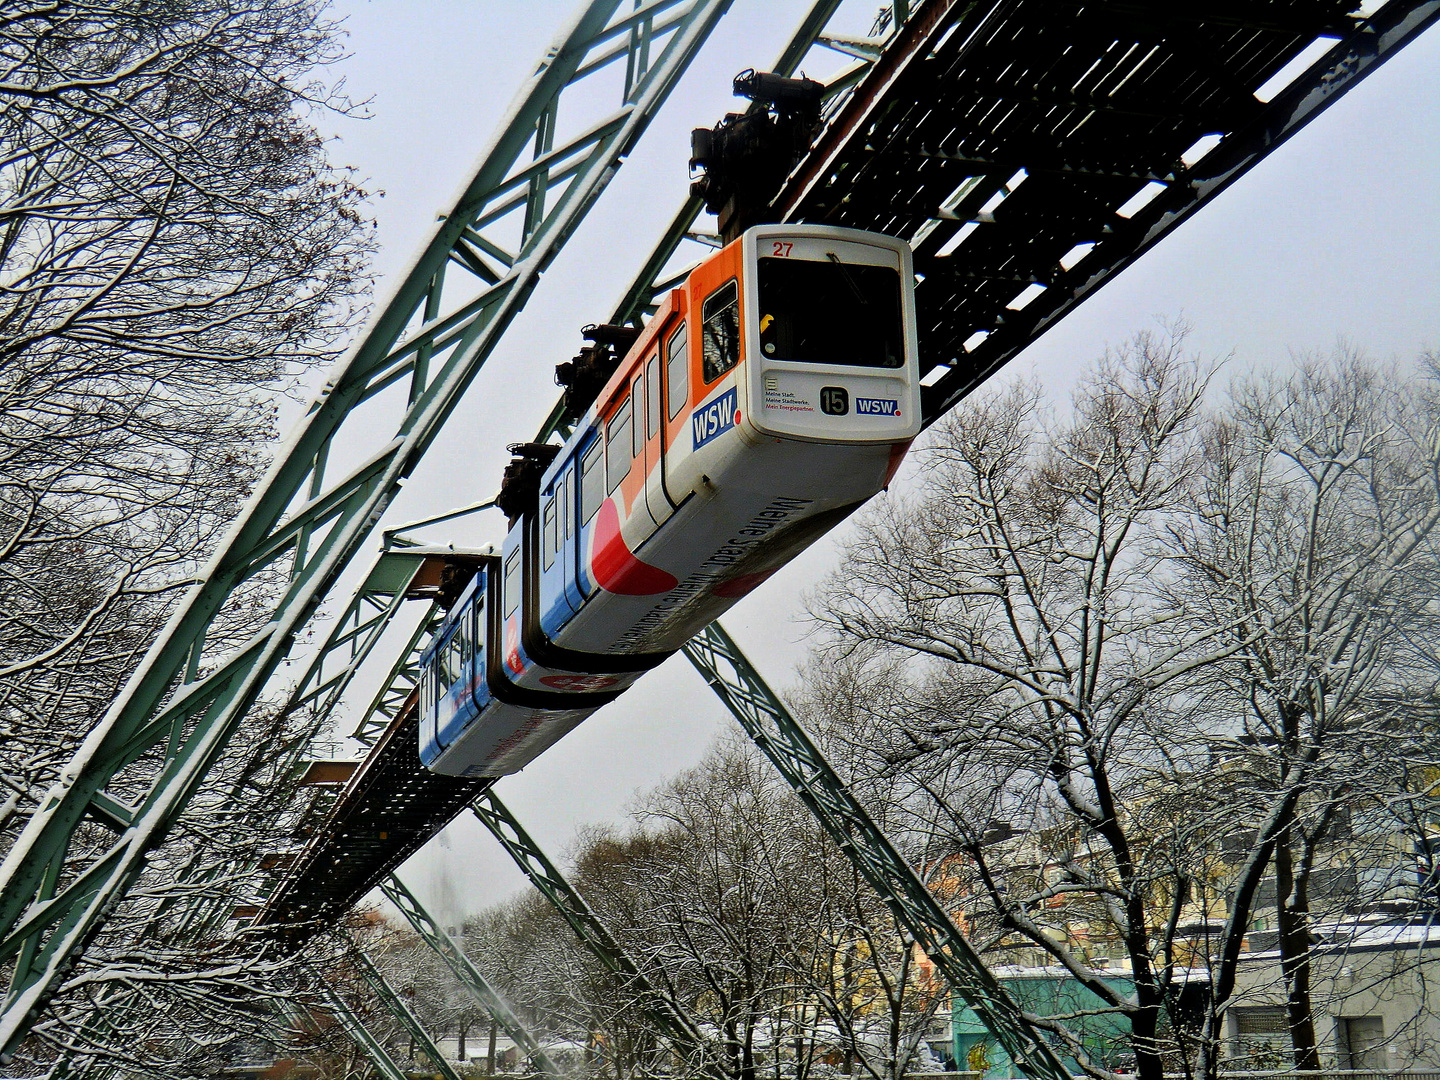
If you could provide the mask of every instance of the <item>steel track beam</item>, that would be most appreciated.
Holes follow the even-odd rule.
[[[1094,243],[1089,253],[1067,268],[1057,265],[1040,268],[1029,280],[1046,285],[1044,293],[1020,310],[997,311],[992,322],[971,329],[988,336],[946,365],[948,372],[923,390],[922,404],[925,424],[930,425],[1055,324],[1233,184],[1397,52],[1440,20],[1440,0],[1391,0],[1371,16],[1333,29],[1342,36],[1336,45],[1235,131],[1227,131],[1211,151],[1187,168],[1177,167],[1163,178],[1165,189],[1131,217],[1112,216],[1100,230],[1090,226],[1074,237],[1075,243]],[[1022,165],[1037,172],[1056,167],[1043,159],[1035,167],[1020,153],[1015,162],[1002,161],[996,181]],[[801,200],[797,193],[787,209],[794,213]]]
[[[560,96],[622,31],[611,23],[619,0],[589,0],[569,24],[518,94],[474,177],[366,334],[333,374],[191,592],[179,606],[110,710],[84,741],[0,865],[0,959],[17,957],[0,1012],[0,1061],[8,1060],[75,959],[142,871],[145,854],[160,844],[327,593],[350,562],[574,229],[614,175],[675,83],[729,6],[729,0],[688,0],[662,44],[645,34],[646,67],[637,71],[620,110],[607,122],[563,143],[564,160],[554,158],[553,119]],[[206,629],[239,585],[280,557],[291,560],[290,586],[274,604],[264,626],[234,660],[196,682]],[[526,210],[514,261],[499,280],[459,305],[447,324],[443,269],[466,236],[508,214],[517,187]],[[166,762],[116,843],[93,860],[70,849],[76,829],[122,767],[170,739]],[[372,423],[345,423],[364,399],[408,377],[407,404],[392,434]],[[364,463],[337,482],[326,479],[323,465],[333,441],[342,434]],[[519,161],[535,139],[538,164]],[[418,318],[420,325],[396,355],[400,340]],[[442,344],[434,328],[443,322],[449,331]]]
[[[513,1011],[503,997],[484,977],[474,963],[400,880],[393,873],[381,885],[382,892],[403,914],[416,932],[447,964],[456,978],[482,1008],[503,1028],[543,1074],[557,1080],[563,1075],[529,1030]]]
[[[682,1060],[699,1061],[701,1073],[718,1077],[727,1075],[698,1026],[674,996],[658,987],[640,971],[598,916],[491,789],[474,800],[470,808],[539,891],[544,895],[569,925],[581,943],[609,970],[637,1003],[640,1010],[662,1035],[671,1041]]]
[[[732,638],[716,621],[682,648],[686,656],[763,753],[768,758],[935,965],[955,993],[965,1001],[1027,1075],[1048,1080],[1070,1080],[1070,1072],[1018,1004],[1009,995],[955,925],[951,917],[877,825],[781,700],[766,684]]]

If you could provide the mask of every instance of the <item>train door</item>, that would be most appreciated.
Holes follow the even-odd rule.
[[[436,739],[439,746],[446,747],[452,743],[469,719],[464,706],[464,621],[453,621],[446,631],[446,635],[431,659],[436,686],[437,710]]]
[[[583,601],[579,583],[581,578],[578,559],[579,531],[579,460],[573,457],[563,468],[558,500],[560,519],[558,524],[561,556],[564,561],[564,577],[568,605],[574,611],[578,611]]]
[[[627,541],[634,550],[655,531],[657,520],[650,511],[647,491],[649,484],[648,468],[650,461],[648,451],[645,365],[641,364],[632,377],[628,405],[631,416],[629,426],[629,450],[631,458],[630,473],[638,479],[633,488],[627,483],[624,488],[635,491],[633,501],[629,502],[626,533]],[[622,446],[619,453],[625,453]]]
[[[686,321],[682,314],[680,321],[665,337],[661,346],[662,390],[659,415],[664,452],[662,473],[667,504],[678,505],[690,493],[690,485],[677,482],[678,467],[690,450],[687,434],[689,430],[690,374],[691,362],[688,347]]]
[[[657,526],[665,521],[675,509],[665,489],[664,450],[661,430],[665,415],[665,401],[662,384],[662,375],[665,359],[663,339],[657,335],[656,344],[643,363],[640,376],[636,381],[637,393],[643,392],[643,426],[637,398],[637,432],[643,432],[644,467],[646,479],[644,493],[650,516]]]
[[[437,726],[438,704],[435,686],[436,682],[431,664],[428,658],[422,662],[418,692],[418,705],[421,721],[420,745],[422,749],[437,742]]]
[[[605,440],[602,427],[597,425],[595,436],[580,453],[578,473],[576,479],[578,489],[577,516],[574,541],[570,546],[577,563],[576,579],[582,603],[600,587],[591,573],[587,552],[587,533],[593,532],[596,517],[606,495]]]
[[[465,616],[469,625],[468,630],[472,647],[472,656],[469,673],[473,704],[476,711],[480,709],[487,695],[486,686],[485,666],[487,643],[486,596],[486,570],[482,569],[479,573],[481,577]]]
[[[570,594],[573,577],[573,546],[566,543],[567,519],[574,517],[566,512],[566,486],[571,467],[567,465],[541,493],[539,508],[539,620],[547,633],[552,633],[566,622],[573,611]]]

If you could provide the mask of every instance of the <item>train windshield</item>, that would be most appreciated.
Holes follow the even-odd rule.
[[[901,285],[898,271],[889,267],[768,257],[758,259],[758,298],[761,351],[768,360],[888,368],[900,368],[904,362]]]

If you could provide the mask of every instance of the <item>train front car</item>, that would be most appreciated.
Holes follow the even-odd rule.
[[[759,226],[695,269],[682,292],[655,317],[665,328],[635,347],[642,362],[627,369],[631,413],[642,397],[656,437],[646,439],[644,478],[626,477],[585,528],[583,566],[590,586],[613,592],[602,604],[583,606],[561,635],[570,648],[580,652],[665,654],[682,644],[887,484],[920,426],[912,268],[907,244],[882,235],[818,226]],[[609,447],[627,407],[617,396],[602,413]],[[687,363],[677,364],[673,344],[683,336]],[[663,377],[657,393],[650,388],[651,361]],[[628,383],[622,378],[613,387],[622,395]]]
[[[422,747],[422,758],[435,771],[475,776],[515,772],[601,705],[612,699],[887,484],[920,426],[912,267],[908,245],[894,238],[847,229],[776,225],[755,227],[698,266],[660,308],[543,476],[537,506],[512,528],[486,588],[470,602],[491,609],[477,624],[488,626],[488,688],[477,688],[472,700],[486,700],[444,749]]]

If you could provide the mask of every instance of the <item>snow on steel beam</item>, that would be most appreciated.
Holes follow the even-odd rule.
[[[729,6],[729,0],[691,0],[662,43],[644,34],[645,63],[633,66],[617,121],[580,149],[563,179],[520,163],[540,124],[551,124],[558,99],[597,50],[607,49],[618,0],[592,0],[581,8],[518,94],[472,179],[365,335],[331,376],[222,545],[103,720],[86,739],[0,865],[0,954],[17,957],[0,1012],[0,1060],[7,1060],[108,913],[140,875],[146,853],[161,843],[290,649],[436,435],[567,239],[615,173],[676,81]],[[393,435],[377,425],[346,421],[371,391],[373,375],[398,384],[384,371],[386,359],[416,319],[431,326],[451,302],[441,272],[461,238],[494,209],[495,194],[521,172],[528,180],[526,210],[513,265],[479,299],[461,299],[462,318],[446,351],[422,332],[410,357],[405,407]],[[199,669],[206,628],[257,567],[276,558],[290,559],[291,583],[248,648],[198,695],[184,681]],[[167,758],[124,832],[94,859],[72,848],[72,837],[95,797],[126,764],[165,739],[172,739]],[[327,482],[323,468],[331,443],[342,430],[368,464],[338,484]],[[549,135],[535,156],[554,149]]]

